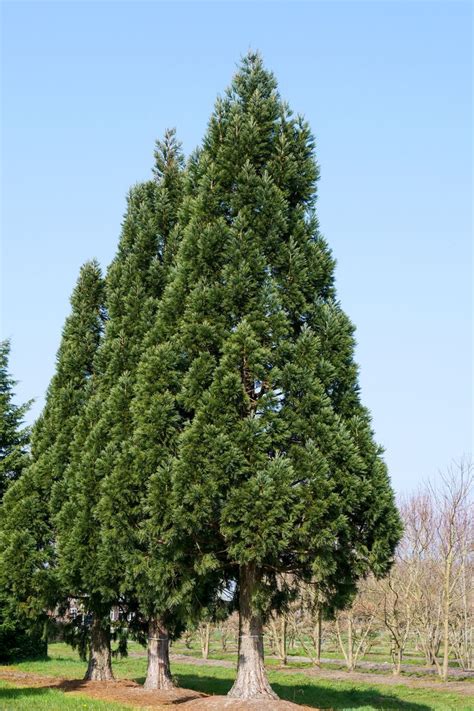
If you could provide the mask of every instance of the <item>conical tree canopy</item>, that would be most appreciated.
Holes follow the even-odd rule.
[[[10,344],[8,340],[0,341],[0,503],[6,490],[11,483],[19,478],[28,461],[27,451],[30,433],[28,428],[24,426],[24,418],[31,404],[17,405],[13,402],[14,394],[13,389],[16,383],[8,371],[8,363],[10,351]]]
[[[107,322],[103,341],[96,357],[89,399],[76,429],[73,460],[68,472],[69,496],[58,517],[60,530],[59,545],[62,577],[71,589],[88,594],[88,604],[103,614],[121,595],[122,579],[125,574],[122,552],[129,536],[128,517],[135,513],[141,493],[129,467],[128,452],[131,429],[130,403],[135,379],[135,370],[143,348],[143,339],[153,320],[177,246],[175,230],[176,215],[181,196],[183,158],[173,130],[169,131],[162,142],[158,143],[155,155],[155,179],[134,187],[130,192],[117,254],[109,268],[106,280]]]
[[[285,602],[276,578],[283,574],[316,581],[331,605],[341,605],[350,598],[359,577],[371,570],[381,575],[389,566],[401,528],[381,450],[373,440],[369,415],[360,400],[354,353],[353,327],[337,301],[334,286],[334,259],[319,231],[314,209],[318,174],[311,131],[280,98],[273,75],[265,69],[258,54],[247,55],[224,98],[218,100],[194,171],[193,188],[182,212],[183,238],[174,277],[167,289],[142,362],[137,387],[146,413],[137,426],[150,434],[148,453],[156,469],[150,492],[150,510],[164,547],[192,561],[197,576],[216,570],[237,580],[245,645],[234,696],[272,694],[263,679],[261,625],[265,613]],[[255,656],[253,669],[243,667]]]
[[[37,613],[47,605],[54,605],[60,596],[56,578],[56,533],[54,523],[54,502],[58,490],[63,488],[65,473],[71,458],[71,444],[77,422],[85,401],[94,359],[103,330],[103,279],[97,262],[93,261],[83,265],[71,299],[71,312],[64,325],[61,342],[56,359],[56,370],[48,388],[44,410],[33,428],[31,444],[31,463],[5,497],[2,513],[1,534],[2,569],[9,579],[5,582],[14,597],[23,607],[32,606]]]

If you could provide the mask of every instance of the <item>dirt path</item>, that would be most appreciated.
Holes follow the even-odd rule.
[[[356,666],[359,668],[376,671],[383,671],[392,672],[392,665],[388,662],[359,661]],[[439,674],[434,666],[429,667],[421,665],[411,664],[402,664],[400,669],[404,672],[420,673],[437,676]],[[449,675],[453,678],[457,677],[470,678],[474,678],[474,670],[464,671],[458,668],[452,668]],[[294,656],[289,656],[287,660],[299,663],[311,663],[311,659],[306,657]],[[321,663],[330,663],[344,665],[345,661],[342,659],[321,658]]]
[[[132,709],[147,709],[155,711],[170,711],[170,707],[178,706],[184,711],[321,711],[312,707],[302,706],[285,701],[261,701],[245,702],[221,696],[209,696],[192,690],[177,688],[171,691],[147,691],[142,686],[131,680],[118,680],[111,682],[95,682],[80,680],[70,680],[21,672],[10,668],[0,667],[0,679],[12,684],[16,687],[22,687],[48,689],[57,689],[65,693],[70,693],[107,701],[112,701],[127,705]]]

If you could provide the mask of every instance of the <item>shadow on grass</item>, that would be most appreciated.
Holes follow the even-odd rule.
[[[394,695],[369,687],[363,690],[355,688],[351,689],[335,689],[320,683],[318,685],[304,684],[300,685],[291,683],[272,682],[272,687],[281,699],[287,700],[295,703],[323,709],[354,709],[362,707],[372,707],[378,709],[409,711],[431,711],[432,707],[425,704],[405,701]],[[205,676],[179,673],[176,676],[181,687],[216,695],[226,695],[232,686],[233,680]]]
[[[0,701],[8,699],[22,699],[26,697],[32,698],[30,697],[42,696],[49,693],[51,691],[51,687],[14,687],[0,688]]]

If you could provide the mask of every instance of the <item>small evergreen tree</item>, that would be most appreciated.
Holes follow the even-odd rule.
[[[30,406],[30,402],[20,406],[15,405],[13,389],[16,383],[9,374],[8,364],[10,349],[9,340],[0,342],[0,507],[7,488],[19,479],[28,463],[29,457],[28,449],[29,443],[29,428],[24,426],[24,417]],[[40,626],[30,624],[20,615],[15,601],[11,597],[7,588],[1,583],[9,574],[0,557],[0,663],[10,662],[15,659],[40,656],[47,651]],[[6,512],[0,508],[0,527]]]
[[[31,463],[5,495],[0,526],[1,586],[10,598],[12,615],[20,609],[27,618],[39,622],[44,618],[46,610],[67,599],[68,591],[60,591],[57,584],[54,515],[55,490],[61,486],[71,453],[71,442],[78,417],[84,403],[86,390],[92,371],[92,365],[101,335],[103,318],[103,282],[97,262],[88,262],[81,269],[78,281],[71,299],[71,313],[66,320],[56,360],[56,370],[47,391],[45,407],[33,429],[31,445]]]
[[[8,373],[8,362],[10,350],[10,344],[8,340],[0,341],[0,502],[10,483],[18,479],[28,460],[29,429],[23,426],[24,417],[32,402],[19,406],[13,402],[14,394],[13,389],[16,383]]]
[[[136,427],[149,438],[144,453],[155,469],[150,486],[148,531],[154,531],[158,559],[179,561],[180,570],[191,564],[198,579],[219,571],[222,581],[233,576],[239,601],[240,625],[238,676],[230,695],[241,698],[274,697],[263,667],[262,622],[271,610],[282,609],[292,594],[291,585],[277,584],[277,579],[315,581],[333,608],[344,605],[354,593],[358,579],[370,570],[382,575],[389,567],[400,532],[399,518],[380,448],[374,443],[369,414],[360,402],[352,325],[335,299],[334,260],[319,231],[314,209],[318,169],[314,159],[314,142],[307,124],[293,114],[279,96],[274,77],[264,69],[259,55],[247,55],[226,96],[217,102],[194,173],[192,190],[181,216],[183,239],[173,280],[166,291],[140,369],[138,392],[142,408]]]
[[[181,198],[183,159],[174,131],[167,131],[163,141],[158,143],[155,155],[155,179],[136,186],[130,191],[127,210],[117,254],[108,271],[106,281],[106,305],[108,318],[103,342],[96,359],[90,397],[76,431],[73,460],[67,478],[70,495],[58,515],[59,529],[60,570],[63,582],[87,599],[86,605],[93,618],[93,642],[87,678],[98,679],[111,678],[109,609],[114,604],[135,605],[136,596],[126,567],[128,551],[136,539],[135,524],[146,484],[140,471],[134,465],[130,439],[132,432],[130,407],[137,364],[141,354],[145,335],[154,317],[177,246],[176,215]]]

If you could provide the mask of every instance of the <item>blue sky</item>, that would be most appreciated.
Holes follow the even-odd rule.
[[[18,380],[18,400],[36,397],[30,420],[40,412],[69,305],[68,300],[82,262],[96,256],[105,269],[115,252],[128,186],[150,176],[155,138],[174,125],[188,153],[201,141],[216,95],[227,86],[240,56],[250,48],[259,49],[279,80],[280,90],[294,110],[306,115],[316,136],[321,174],[318,205],[320,225],[338,261],[336,286],[343,306],[356,325],[363,400],[371,410],[377,438],[383,445],[396,490],[408,491],[472,447],[471,242],[472,219],[471,56],[472,5],[468,2],[126,2],[2,2],[2,336],[12,338],[11,370]]]

